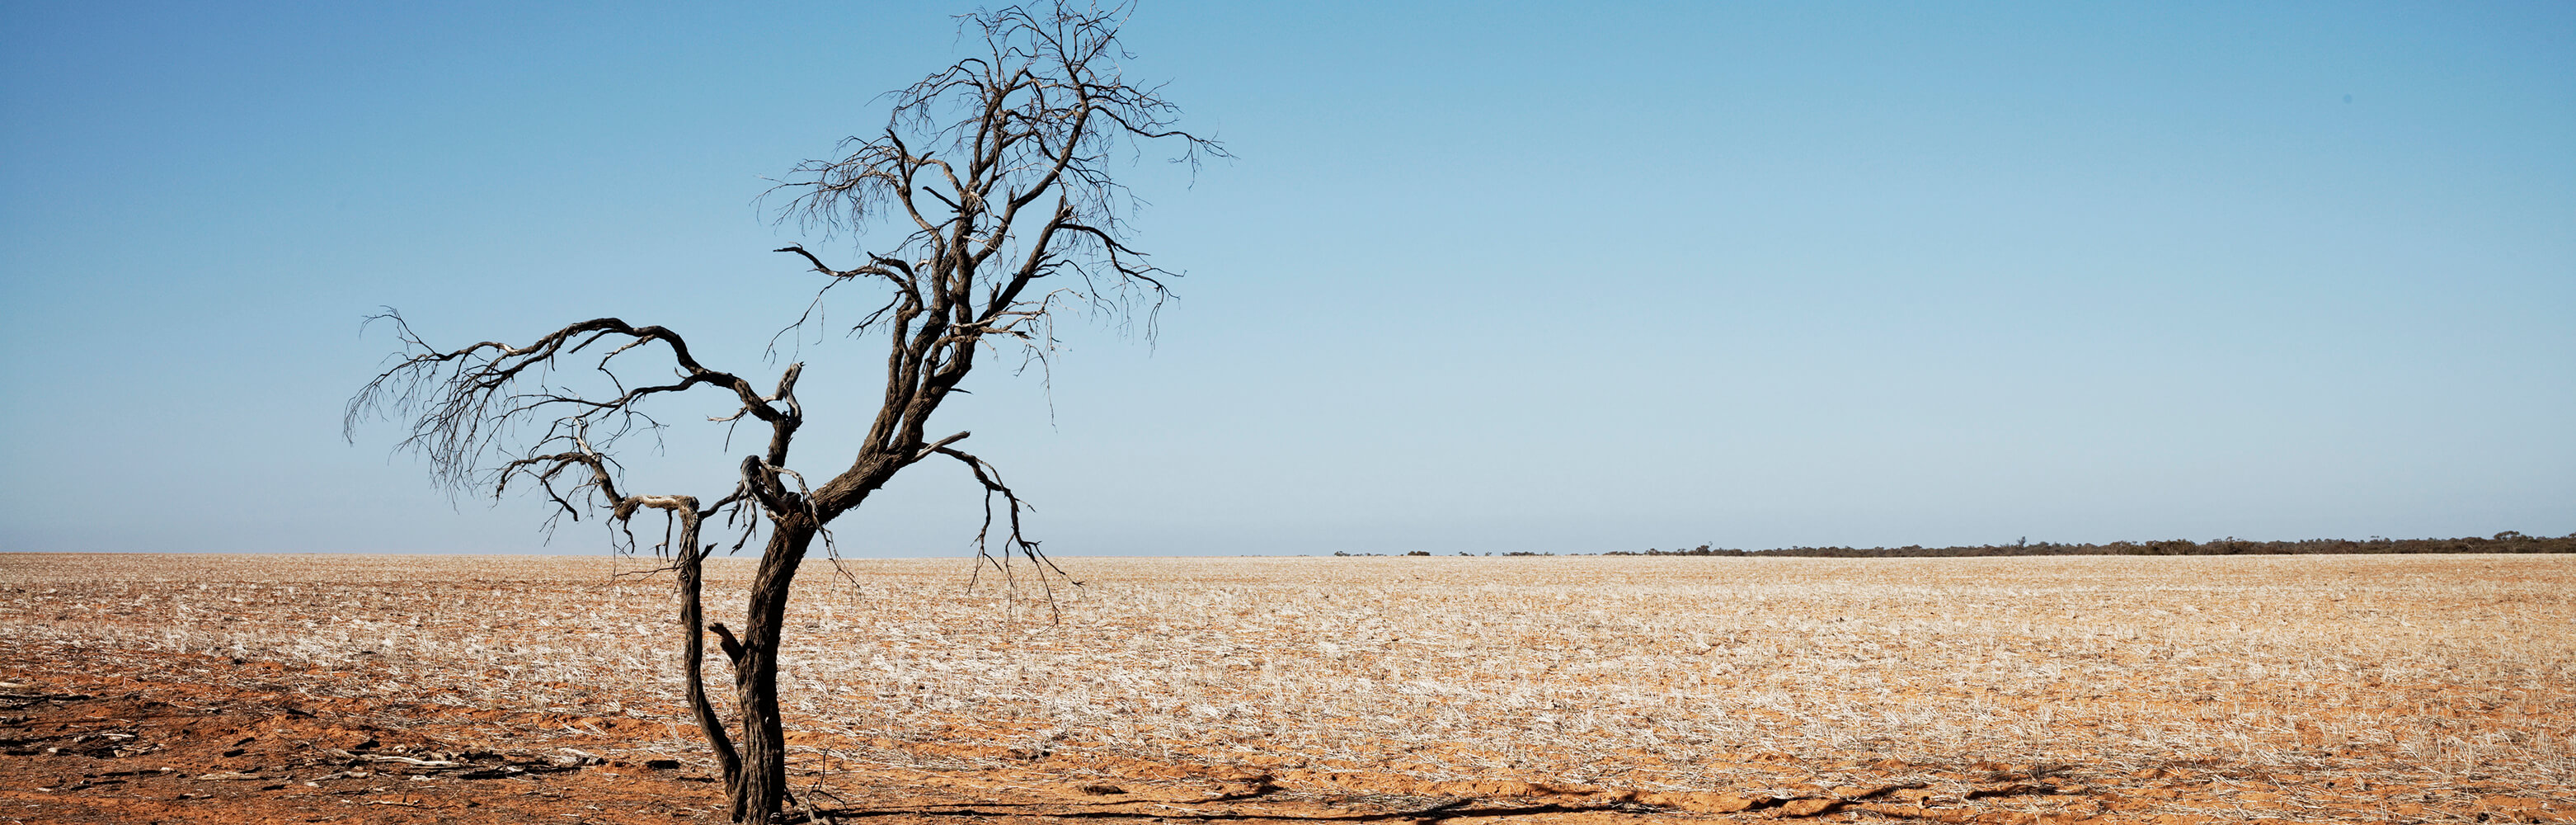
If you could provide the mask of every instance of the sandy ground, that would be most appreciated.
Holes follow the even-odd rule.
[[[1017,592],[969,585],[962,560],[815,563],[801,580],[786,681],[800,797],[836,821],[1096,820],[1608,822],[1612,821],[2329,822],[2576,821],[2576,560],[2561,556],[1866,560],[1650,558],[1072,559],[1051,600],[1024,575]],[[704,819],[722,803],[676,698],[667,584],[632,558],[6,555],[0,567],[0,822],[665,822]],[[726,566],[711,597],[728,605],[745,570]]]

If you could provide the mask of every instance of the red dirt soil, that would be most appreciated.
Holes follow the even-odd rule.
[[[722,796],[714,782],[671,761],[602,758],[628,741],[619,731],[632,720],[570,719],[298,694],[289,667],[192,655],[118,653],[119,674],[59,672],[0,685],[0,823],[619,823],[721,820]],[[2342,784],[2351,801],[2322,810],[2290,804],[2286,794],[2241,790],[2266,778],[2224,768],[2099,777],[2071,767],[1977,764],[1938,773],[1966,784],[1965,794],[1907,785],[1821,787],[1804,796],[1723,793],[1650,793],[1508,781],[1431,783],[1372,772],[1267,771],[1183,763],[1067,764],[1046,754],[1020,754],[1020,767],[977,771],[904,771],[902,776],[803,773],[799,788],[822,780],[830,791],[811,798],[824,819],[878,823],[1099,820],[1154,822],[1433,822],[1588,823],[1797,819],[2003,823],[2182,823],[2315,821],[2314,814],[2396,814],[2390,821],[2576,822],[2571,806],[2535,797]],[[506,732],[528,726],[601,731],[594,741],[550,739],[547,751],[518,748]],[[2211,806],[2243,811],[2230,817],[2175,812]],[[1121,775],[1118,781],[1064,783],[1062,776]],[[1843,766],[1918,775],[1920,766]]]
[[[2211,760],[2149,768],[2068,762],[1837,760],[1755,749],[1726,757],[1747,768],[1816,782],[1683,791],[1542,782],[1523,777],[1433,779],[1404,765],[1256,759],[1217,745],[1147,754],[1067,747],[1060,752],[1008,746],[994,730],[960,730],[946,737],[868,738],[847,731],[791,733],[803,751],[790,782],[808,806],[795,815],[839,822],[954,823],[995,821],[1609,823],[1681,821],[1922,821],[1947,823],[2576,822],[2576,807],[2550,784],[2503,778],[2432,785]],[[466,823],[723,821],[723,798],[701,754],[642,751],[695,737],[649,716],[346,695],[345,686],[398,677],[374,664],[329,669],[291,661],[149,650],[0,633],[0,823]],[[10,611],[26,620],[40,602],[22,593]]]

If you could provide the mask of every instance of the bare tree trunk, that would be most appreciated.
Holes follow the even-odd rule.
[[[1156,90],[1124,82],[1117,28],[1129,17],[1126,4],[1044,0],[972,16],[988,48],[898,92],[883,135],[843,141],[846,157],[800,163],[794,178],[771,191],[794,194],[780,215],[874,236],[877,227],[895,235],[847,269],[834,269],[799,244],[775,250],[800,255],[827,281],[788,331],[822,324],[822,292],[842,283],[883,290],[887,302],[849,330],[887,336],[885,394],[850,467],[812,487],[787,467],[788,445],[805,415],[793,392],[803,364],[790,364],[768,395],[739,375],[707,368],[674,330],[606,317],[568,324],[522,347],[489,340],[454,350],[432,348],[391,311],[406,354],[349,400],[343,434],[388,405],[414,420],[403,444],[430,459],[434,478],[460,489],[533,482],[568,515],[605,509],[622,531],[639,508],[662,509],[682,522],[678,561],[688,702],[724,772],[733,821],[764,822],[790,804],[776,674],[786,605],[797,568],[824,524],[852,509],[901,469],[941,455],[963,463],[984,491],[985,518],[974,539],[979,560],[999,565],[1014,554],[1043,563],[1037,543],[1021,535],[1022,502],[989,463],[954,446],[969,433],[929,438],[928,420],[974,368],[978,351],[1014,341],[1042,361],[1054,348],[1056,310],[1082,305],[1128,319],[1161,306],[1172,276],[1125,242],[1125,212],[1134,202],[1105,165],[1114,147],[1174,139],[1194,170],[1202,153],[1227,158],[1221,146],[1175,127],[1178,109]],[[701,387],[721,391],[740,407],[711,419],[730,425],[754,418],[771,426],[769,451],[743,459],[734,491],[703,511],[692,496],[624,494],[613,449],[620,434],[661,425],[643,410],[647,402]],[[719,514],[770,526],[739,639],[724,624],[703,622],[700,519]],[[729,728],[707,699],[702,670],[706,631],[716,634],[733,673],[739,728]],[[559,384],[548,376],[584,351],[603,375],[599,385]],[[620,375],[619,366],[665,349],[673,366]],[[1006,550],[996,560],[986,539],[1005,531]],[[512,432],[544,434],[528,444],[502,444]]]
[[[818,527],[804,514],[791,514],[777,520],[755,577],[735,671],[738,709],[742,720],[741,771],[729,788],[734,821],[762,822],[783,808],[787,795],[785,768],[786,756],[777,693],[777,654],[790,585]]]
[[[718,760],[725,788],[739,788],[742,769],[740,758],[723,723],[707,698],[702,671],[705,648],[702,602],[703,558],[708,549],[698,546],[698,518],[693,514],[684,521],[677,559],[679,564],[679,594],[682,624],[685,635],[683,656],[686,694],[695,720]]]

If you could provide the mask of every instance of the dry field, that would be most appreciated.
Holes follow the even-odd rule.
[[[2576,560],[2566,556],[2302,556],[1810,560],[1606,557],[1066,559],[1081,588],[969,591],[963,560],[813,562],[803,574],[782,681],[807,799],[848,822],[1112,818],[1144,820],[1608,822],[1795,818],[2007,822],[2576,822]],[[679,705],[668,581],[611,558],[0,554],[0,686],[9,756],[0,756],[0,822],[251,821],[664,822],[696,816],[719,801]],[[717,567],[710,605],[737,605],[747,564]]]

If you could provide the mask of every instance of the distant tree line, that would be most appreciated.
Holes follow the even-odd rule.
[[[2396,539],[2377,537],[2362,540],[2340,539],[2313,539],[2290,541],[2254,541],[2231,537],[2200,542],[2184,539],[2138,542],[2121,541],[2104,544],[2018,541],[2010,544],[1934,547],[1795,547],[1748,551],[1702,545],[1687,549],[1603,552],[1608,556],[1840,557],[1844,558],[2112,555],[2251,555],[2507,553],[2576,553],[2576,532],[2562,537],[2530,536],[2510,530],[2487,537]]]

